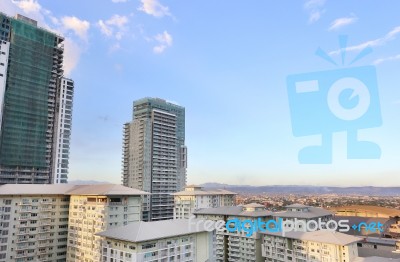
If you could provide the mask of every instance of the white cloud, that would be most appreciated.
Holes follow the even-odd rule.
[[[61,23],[63,24],[64,29],[68,30],[72,30],[75,34],[81,38],[82,40],[87,41],[87,33],[90,27],[90,23],[88,21],[82,20],[76,17],[66,16],[61,19]]]
[[[109,25],[113,25],[119,28],[121,28],[128,22],[128,18],[126,16],[114,15],[111,18],[105,22]]]
[[[22,0],[18,1],[18,0],[11,1],[26,13],[26,14],[30,14],[37,13],[41,10],[41,6],[40,5],[37,1],[33,0]]]
[[[372,40],[367,41],[363,43],[356,45],[347,47],[345,51],[359,51],[369,46],[371,47],[378,46],[382,46],[386,44],[388,42],[394,39],[395,39],[396,35],[400,33],[400,26],[397,26],[384,36],[383,37]],[[341,50],[336,50],[329,53],[331,55],[335,55],[340,54]]]
[[[69,76],[74,68],[76,67],[79,61],[82,50],[80,46],[71,39],[67,37],[64,41],[64,75]]]
[[[124,16],[117,15],[113,15],[110,19],[103,21],[104,20],[99,20],[97,24],[99,26],[101,33],[107,36],[107,37],[111,37],[113,34],[117,40],[121,40],[124,34],[127,30],[126,25],[129,21],[128,17]],[[114,33],[115,30],[115,35]]]
[[[144,12],[146,12],[145,13],[156,17],[171,16],[172,16],[170,12],[169,13],[169,9],[167,6],[163,6],[158,0],[141,0],[142,5],[137,9]]]
[[[308,11],[309,15],[309,19],[308,21],[310,24],[315,22],[319,20],[321,18],[322,14],[326,11],[323,7],[325,4],[326,0],[309,0],[305,2],[304,7],[305,10]]]
[[[97,24],[100,28],[101,33],[102,33],[107,36],[110,37],[112,35],[112,31],[111,27],[107,26],[104,22],[103,20],[99,20]]]
[[[158,54],[164,52],[166,48],[172,46],[173,40],[172,36],[166,31],[165,31],[161,34],[157,34],[154,38],[158,43],[159,44],[153,47],[153,52]]]
[[[329,30],[336,30],[344,26],[349,25],[357,21],[358,19],[353,13],[352,15],[348,17],[344,17],[340,18],[337,19],[332,22],[329,28]]]
[[[400,60],[400,54],[397,55],[384,58],[382,58],[378,59],[373,62],[375,65],[380,64],[384,62],[391,61]]]

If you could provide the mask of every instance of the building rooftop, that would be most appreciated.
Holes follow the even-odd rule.
[[[195,210],[193,213],[196,215],[202,214],[203,215],[227,215],[231,216],[248,217],[255,217],[272,216],[273,212],[265,210],[259,211],[245,211],[245,207],[243,206],[221,206],[223,207],[211,208],[207,208]]]
[[[400,262],[400,259],[390,258],[382,257],[373,256],[369,257],[358,257],[353,260],[355,262]]]
[[[298,231],[286,232],[283,237],[282,232],[272,233],[274,232],[266,232],[261,234],[267,235],[278,236],[287,238],[294,239],[324,243],[339,245],[343,245],[342,246],[361,241],[364,239],[362,238],[353,236],[338,232],[329,230],[319,230],[311,232],[300,232]]]
[[[150,193],[148,193],[140,190],[127,187],[121,185],[111,184],[103,184],[83,185],[61,184],[6,184],[4,185],[0,185],[0,195],[104,195],[108,196],[115,195],[145,195]]]
[[[248,208],[265,208],[265,206],[257,203],[248,203],[250,204],[243,205],[243,207]]]
[[[307,208],[307,211],[291,211],[291,210],[279,212],[274,213],[274,217],[291,218],[313,218],[326,216],[331,215],[333,215],[333,212],[321,208],[304,206],[302,207],[297,207],[300,208]],[[287,207],[290,208],[296,208],[294,207]]]
[[[190,186],[184,187],[187,189],[193,189],[191,190],[186,190],[178,192],[172,194],[170,195],[177,196],[187,196],[206,195],[237,195],[237,193],[222,189],[219,189],[207,190],[199,186],[192,185]]]
[[[356,214],[357,216],[372,217],[391,217],[400,216],[400,210],[389,208],[376,206],[364,205],[351,205],[353,206],[338,207],[334,207],[330,208],[330,210],[339,215],[348,215],[353,216]]]
[[[396,245],[396,243],[400,241],[400,239],[383,238],[375,237],[366,237],[363,242],[365,243],[376,244],[391,246],[395,247]]]
[[[148,222],[141,221],[128,224],[128,225],[111,229],[98,233],[97,235],[118,240],[133,242],[141,242],[165,238],[178,236],[207,231],[204,225],[206,223],[199,223],[199,226],[195,223],[201,220],[177,219],[175,220],[167,220]]]
[[[291,205],[285,206],[285,208],[308,208],[311,207],[306,205],[300,204],[293,204]]]
[[[386,218],[382,218],[351,216],[334,216],[332,219],[338,222],[338,221],[343,220],[349,220],[348,224],[351,226],[352,225],[358,225],[362,223],[366,223],[369,224],[374,222],[375,223],[380,223],[383,225],[383,229],[386,230],[386,227],[391,226],[389,225],[395,224],[396,219]],[[349,232],[347,232],[347,234],[356,235],[374,235],[378,236],[385,232],[380,232],[377,230],[374,232],[369,231],[365,232],[365,230],[358,231],[358,227],[357,229],[350,228]]]

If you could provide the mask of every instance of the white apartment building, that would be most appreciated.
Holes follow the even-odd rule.
[[[16,261],[20,262],[27,261],[65,261],[67,248],[69,206],[70,196],[65,193],[72,189],[73,185],[26,185],[20,184],[16,185],[9,184],[0,186],[0,224],[1,228],[0,249],[0,262]]]
[[[298,231],[286,232],[284,237],[281,232],[277,233],[265,232],[267,233],[262,233],[262,256],[265,260],[262,261],[286,262],[290,261],[299,262],[353,262],[358,256],[357,242],[361,241],[361,238],[329,230],[317,230],[319,231],[307,232],[300,232]]]
[[[105,184],[107,185],[95,185],[90,187],[80,188],[73,190],[70,201],[69,220],[67,262],[95,262],[100,261],[101,245],[101,238],[95,234],[111,228],[129,224],[136,221],[140,221],[141,215],[141,197],[148,194],[148,193],[135,189],[117,185]]]
[[[200,186],[190,185],[191,186],[186,186],[184,191],[173,193],[175,206],[174,209],[174,219],[188,219],[192,215],[194,210],[198,209],[207,208],[215,208],[223,206],[234,206],[237,193],[229,191],[223,189],[207,190]]]
[[[73,80],[65,78],[60,78],[57,87],[57,92],[58,96],[56,100],[57,105],[55,114],[59,116],[55,120],[54,136],[56,137],[55,141],[55,145],[53,157],[53,166],[52,179],[51,183],[55,184],[62,183],[67,183],[69,163],[70,141],[71,134],[72,116],[73,95],[74,91],[74,84]]]
[[[114,226],[118,226],[139,220],[140,216],[141,197],[145,192],[118,185],[107,184],[87,185],[55,184],[51,185],[8,184],[0,186],[0,262],[51,261],[99,261],[100,253],[100,239],[94,234]]]
[[[242,261],[251,262],[259,262],[264,261],[261,255],[261,244],[262,240],[259,232],[255,232],[248,237],[245,231],[237,232],[229,232],[225,229],[221,231],[216,231],[216,240],[215,244],[216,252],[215,262],[223,262],[227,261],[232,262]],[[201,209],[194,211],[194,215],[199,219],[218,221],[218,220],[227,221],[233,219],[237,219],[241,221],[248,220],[255,221],[259,219],[264,222],[274,219],[272,218],[273,212],[267,211],[263,205],[253,203],[242,206],[234,206],[230,207],[228,206],[216,208]]]
[[[172,261],[177,262],[213,262],[213,232],[207,231],[204,225],[198,227],[189,225],[189,220],[163,220],[165,221],[144,222],[144,221],[132,223],[126,226],[110,229],[97,235],[103,237],[102,254],[101,262],[143,262],[147,261],[158,262],[168,262]]]
[[[280,218],[283,221],[289,220],[293,222],[297,221],[296,226],[296,230],[301,230],[299,231],[305,230],[304,225],[307,225],[307,222],[314,221],[318,222],[320,220],[323,222],[327,222],[333,218],[333,213],[327,210],[320,208],[308,206],[300,204],[292,204],[294,205],[285,206],[286,211],[278,212],[274,212],[273,217],[278,221]]]

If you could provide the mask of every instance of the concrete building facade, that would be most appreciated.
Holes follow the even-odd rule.
[[[213,233],[206,230],[205,226],[197,227],[191,227],[188,220],[163,220],[165,221],[143,222],[137,222],[122,227],[111,229],[97,234],[103,237],[102,254],[102,262],[113,262],[117,261],[128,262],[143,262],[147,261],[158,262],[170,261],[179,262],[210,262],[214,261],[213,246]]]
[[[101,239],[93,234],[110,228],[124,225],[140,220],[141,214],[141,197],[145,192],[118,185],[107,184],[87,185],[72,185],[68,184],[46,185],[7,184],[0,186],[0,225],[1,229],[0,240],[0,262],[51,261],[85,261],[92,262],[99,261],[101,249]]]
[[[233,262],[237,261],[258,262],[264,261],[261,255],[261,247],[262,239],[260,233],[256,231],[249,235],[243,231],[229,232],[225,227],[222,231],[216,230],[216,236],[215,245],[216,251],[215,262]],[[250,220],[253,221],[259,220],[265,222],[273,219],[272,212],[265,210],[265,206],[253,203],[243,206],[223,207],[215,208],[201,209],[194,211],[194,215],[199,219],[217,221],[223,221],[227,222],[229,220],[236,219],[240,221]]]
[[[215,208],[223,206],[234,206],[237,193],[221,189],[206,190],[200,186],[190,185],[191,186],[186,186],[184,191],[177,192],[172,194],[174,197],[174,219],[187,219],[191,216],[196,209],[209,208]]]
[[[182,190],[186,183],[187,151],[185,144],[185,108],[158,98],[144,98],[133,102],[133,121],[124,125],[123,160],[123,169],[122,182],[124,186],[135,188],[151,193],[151,196],[144,198],[142,212],[144,221],[151,221],[173,219],[174,200],[171,194]]]
[[[323,230],[317,230],[319,231],[307,232],[286,232],[284,236],[280,233],[262,233],[262,256],[266,261],[283,262],[293,261],[300,262],[350,262],[355,260],[358,256],[357,242],[361,240],[361,238],[356,237],[333,231]]]

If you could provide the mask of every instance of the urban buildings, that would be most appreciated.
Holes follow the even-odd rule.
[[[281,218],[283,222],[288,220],[293,222],[297,229],[295,230],[304,231],[306,226],[309,221],[314,221],[318,222],[319,220],[323,222],[327,222],[333,218],[333,212],[320,208],[308,206],[300,204],[295,204],[283,207],[287,210],[281,212],[277,212],[272,215],[277,221]]]
[[[173,193],[175,206],[174,211],[174,219],[187,219],[192,215],[194,210],[204,208],[214,208],[224,206],[235,206],[235,197],[237,193],[221,189],[210,190],[206,190],[199,186],[191,185],[190,186],[186,186],[184,191]]]
[[[215,245],[216,249],[216,254],[215,261],[219,262],[232,261],[260,262],[264,260],[261,255],[261,246],[262,240],[259,232],[255,231],[248,235],[244,230],[242,231],[230,232],[225,229],[220,231],[216,230],[216,241]],[[199,219],[217,221],[221,220],[226,222],[232,219],[237,219],[241,221],[249,220],[254,221],[259,220],[264,222],[272,220],[272,212],[265,210],[265,206],[254,203],[242,206],[225,207],[201,209],[194,211],[194,215]]]
[[[101,238],[94,234],[111,228],[121,226],[140,220],[141,214],[141,197],[145,192],[118,185],[109,184],[81,185],[60,184],[56,185],[22,185],[9,184],[0,186],[0,225],[1,229],[0,242],[0,262],[16,261],[20,262],[29,261],[67,261],[74,262],[83,261],[92,262],[100,260],[101,246]]]
[[[392,238],[370,237],[363,237],[363,240],[357,244],[358,249],[358,253],[360,257],[367,257],[376,256],[394,259],[398,259],[400,261],[400,238]]]
[[[103,237],[102,262],[114,262],[119,261],[128,262],[141,262],[148,261],[159,262],[170,261],[179,262],[183,261],[192,262],[212,262],[214,257],[213,250],[213,233],[206,230],[204,223],[200,226],[191,226],[189,220],[169,220],[149,222],[137,222],[121,227],[108,230],[97,234]]]
[[[355,260],[358,256],[357,242],[358,242],[362,239],[360,238],[333,231],[323,230],[317,230],[319,231],[307,232],[300,232],[298,231],[286,232],[283,237],[281,232],[277,233],[262,233],[262,257],[267,261],[283,262],[290,261],[304,262],[319,261],[323,261],[350,262]]]
[[[311,226],[317,223],[330,221],[334,215],[329,211],[323,209],[297,204],[286,206],[284,212],[268,212],[263,205],[253,203],[240,206],[198,209],[193,212],[197,219],[216,221],[221,220],[227,222],[226,227],[221,230],[216,230],[216,262],[243,261],[265,261],[284,262],[295,261],[300,262],[323,261],[330,262],[387,261],[399,258],[398,245],[399,241],[386,239],[356,236],[332,230],[320,230]],[[283,233],[280,229],[285,221],[291,221],[294,226],[291,231]],[[373,257],[378,260],[371,260],[367,257]],[[234,230],[227,230],[228,226]],[[261,226],[265,230],[260,230]]]
[[[69,146],[69,140],[71,124],[73,81],[63,78],[63,57],[64,49],[63,44],[64,38],[54,33],[36,26],[38,22],[18,14],[14,19],[0,12],[0,152],[0,183],[22,183],[32,184],[67,183]]]
[[[187,150],[185,144],[185,109],[182,107],[158,98],[145,98],[133,102],[133,121],[124,125],[123,162],[123,172],[122,181],[124,186],[135,188],[151,193],[151,196],[144,198],[143,205],[143,221],[149,221],[164,220],[173,218],[174,206],[174,200],[171,194],[182,190],[186,183]]]

